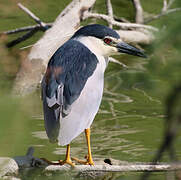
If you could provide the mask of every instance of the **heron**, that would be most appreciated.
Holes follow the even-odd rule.
[[[72,140],[85,131],[86,140],[88,148],[88,153],[84,162],[76,158],[73,159],[81,163],[90,165],[94,165],[94,163],[91,152],[90,137],[90,127],[99,109],[103,95],[104,79],[104,73],[109,61],[109,56],[117,54],[124,53],[145,58],[146,56],[143,51],[124,42],[116,31],[106,26],[98,24],[91,24],[81,28],[75,32],[71,38],[58,48],[49,61],[46,72],[41,83],[44,118],[45,129],[50,142],[58,142],[58,145],[66,146],[66,156],[64,161],[59,160],[59,165],[68,164],[75,166],[70,155],[70,144]]]

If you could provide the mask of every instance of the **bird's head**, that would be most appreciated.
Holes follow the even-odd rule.
[[[137,48],[122,41],[118,33],[112,29],[106,26],[97,24],[90,24],[92,25],[88,25],[81,28],[72,36],[72,39],[76,39],[80,41],[84,44],[90,49],[94,52],[102,55],[105,56],[116,55],[114,54],[124,53],[145,58],[147,56],[141,50]]]

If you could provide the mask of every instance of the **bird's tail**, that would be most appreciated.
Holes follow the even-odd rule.
[[[45,127],[47,135],[51,143],[52,142],[57,142],[57,139],[59,134],[60,124],[60,119],[59,121],[60,115],[61,106],[53,106],[51,107],[47,104],[49,104],[48,99],[46,95],[46,85],[44,79],[42,81],[41,87],[42,85],[42,95],[43,105],[44,119]]]

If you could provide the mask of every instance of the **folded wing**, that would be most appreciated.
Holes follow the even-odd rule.
[[[71,111],[71,104],[80,96],[81,92],[85,85],[87,80],[93,73],[96,68],[98,61],[95,55],[85,46],[81,43],[75,40],[71,39],[58,49],[55,53],[50,60],[48,64],[47,70],[43,79],[42,84],[42,95],[44,115],[45,123],[45,127],[47,134],[51,141],[56,141],[59,131],[60,123],[59,118],[62,118],[68,115]]]

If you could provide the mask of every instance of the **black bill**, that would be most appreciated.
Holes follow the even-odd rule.
[[[120,53],[124,53],[132,55],[141,57],[146,58],[147,56],[143,53],[144,52],[139,49],[126,43],[122,42],[117,44],[117,48]]]

